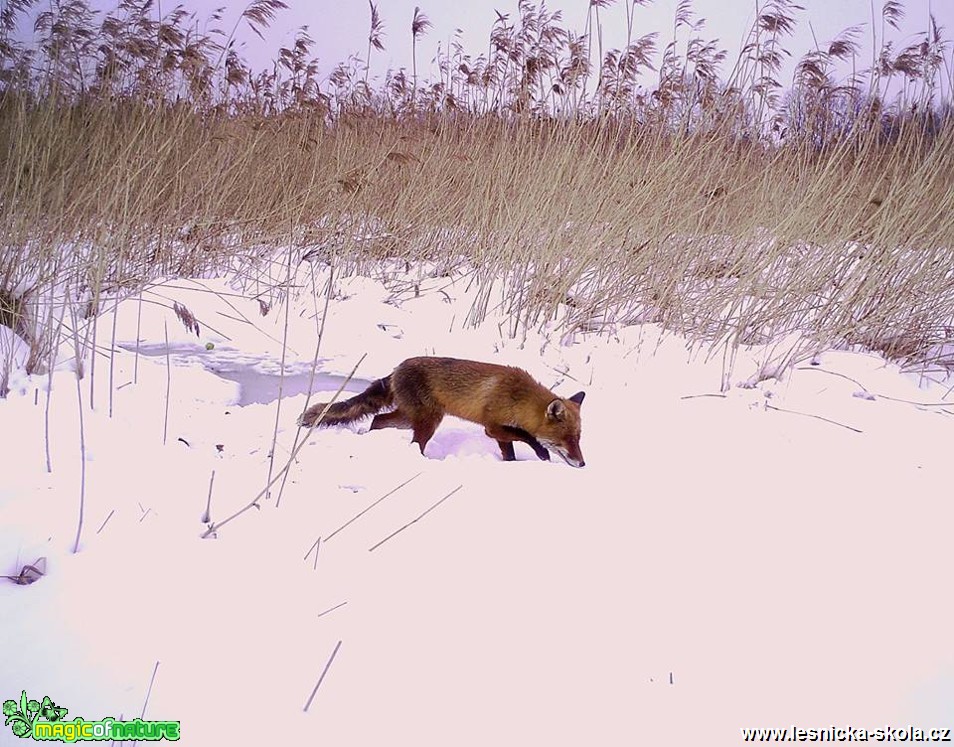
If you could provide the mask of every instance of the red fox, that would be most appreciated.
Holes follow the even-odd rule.
[[[498,442],[503,460],[512,462],[515,458],[513,442],[520,441],[528,444],[541,460],[550,460],[548,449],[556,451],[567,463],[575,467],[583,467],[585,463],[580,447],[581,424],[580,409],[585,393],[581,391],[567,399],[557,397],[522,369],[482,362],[436,357],[416,357],[405,360],[389,375],[372,383],[364,392],[341,402],[313,404],[299,418],[298,425],[306,427],[347,424],[374,414],[370,430],[388,427],[413,429],[413,442],[418,444],[422,453],[446,413],[484,426],[486,435]],[[326,407],[324,418],[317,422]]]

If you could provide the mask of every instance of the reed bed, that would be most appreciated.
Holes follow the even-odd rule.
[[[322,78],[304,29],[268,71],[252,71],[237,51],[234,28],[195,33],[196,21],[181,7],[160,17],[158,4],[122,0],[111,13],[95,14],[85,0],[55,0],[37,15],[30,0],[6,0],[0,10],[0,322],[14,328],[31,348],[30,370],[42,371],[63,328],[53,298],[95,316],[105,300],[133,294],[160,278],[250,272],[279,247],[328,261],[342,272],[366,272],[382,259],[429,260],[445,271],[468,267],[486,293],[503,281],[515,330],[552,320],[566,331],[611,331],[621,324],[650,321],[708,344],[763,344],[797,332],[814,347],[857,345],[897,360],[948,364],[946,344],[954,331],[954,129],[951,114],[950,46],[934,21],[915,44],[897,48],[890,37],[904,13],[903,4],[888,0],[874,18],[801,57],[790,82],[777,81],[786,41],[800,14],[791,0],[764,1],[741,54],[730,62],[686,1],[677,10],[670,39],[634,34],[642,1],[589,0],[590,18],[580,34],[563,27],[559,14],[521,0],[514,15],[498,15],[486,51],[471,56],[457,43],[439,55],[439,80],[419,76],[417,45],[431,25],[419,8],[408,26],[415,44],[411,67],[370,80],[366,62],[384,46],[383,19],[372,1],[366,59],[353,58]],[[277,0],[255,0],[240,21],[260,33],[285,5]],[[623,11],[629,37],[623,49],[602,50],[601,24]],[[32,47],[17,41],[16,28],[33,18],[36,31]],[[470,322],[480,323],[487,306],[476,306]]]

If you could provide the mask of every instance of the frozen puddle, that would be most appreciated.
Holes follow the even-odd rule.
[[[283,382],[279,364],[271,360],[248,356],[227,348],[215,348],[209,351],[203,346],[184,343],[175,343],[167,346],[163,344],[139,344],[140,355],[156,358],[164,358],[168,354],[174,365],[200,366],[223,379],[237,383],[240,387],[237,405],[268,404],[278,399],[280,386],[284,398],[308,393],[310,383],[312,391],[335,390],[347,380],[346,376],[322,373],[316,370],[312,384],[311,379],[311,363],[286,364]],[[344,390],[358,392],[362,391],[372,382],[353,377]],[[136,351],[136,345],[118,343],[119,347],[132,353]]]

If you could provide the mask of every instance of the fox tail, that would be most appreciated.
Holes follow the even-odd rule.
[[[300,427],[320,427],[347,424],[377,413],[391,405],[393,401],[393,394],[390,387],[390,376],[373,382],[365,391],[346,400],[332,403],[315,403],[303,412],[297,421]]]

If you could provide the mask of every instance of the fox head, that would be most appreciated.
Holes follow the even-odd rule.
[[[581,391],[567,399],[558,398],[551,401],[547,407],[545,421],[536,437],[544,446],[555,451],[570,465],[576,467],[583,467],[585,463],[580,446],[581,426],[580,407],[586,393]]]

